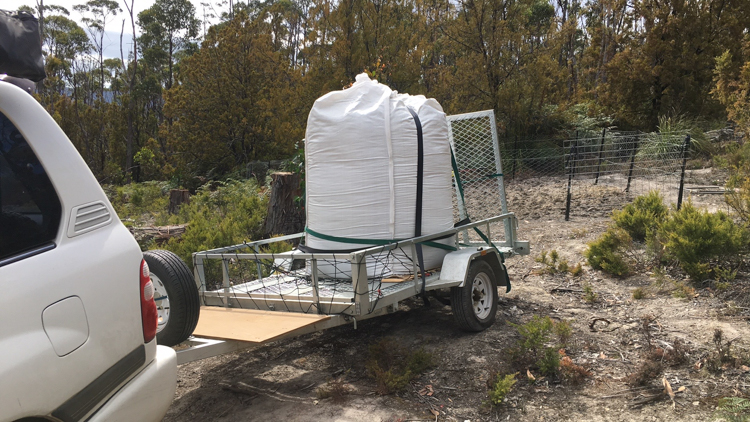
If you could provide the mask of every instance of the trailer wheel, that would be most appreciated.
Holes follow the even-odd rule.
[[[477,260],[471,264],[467,278],[463,286],[451,288],[451,301],[454,318],[461,329],[466,331],[479,332],[484,330],[492,325],[496,318],[498,299],[497,284],[493,270],[487,262]]]
[[[171,252],[163,250],[152,250],[144,253],[144,258],[148,265],[155,290],[155,300],[158,314],[157,343],[162,345],[171,346],[177,345],[185,340],[191,335],[197,324],[200,311],[200,300],[198,291],[191,273],[188,267],[178,256]]]

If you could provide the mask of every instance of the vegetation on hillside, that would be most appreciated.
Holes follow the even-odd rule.
[[[220,180],[252,161],[290,158],[304,131],[307,113],[317,96],[347,86],[362,70],[398,91],[438,98],[448,114],[494,108],[502,136],[552,135],[566,130],[592,130],[613,124],[625,129],[653,130],[667,117],[721,122],[728,117],[746,128],[750,61],[747,34],[750,18],[744,1],[673,2],[593,0],[485,0],[453,2],[446,0],[341,0],[308,0],[236,2],[232,11],[225,4],[207,5],[218,14],[199,16],[189,0],[156,0],[151,7],[138,14],[130,13],[134,0],[88,0],[70,10],[45,2],[40,12],[48,78],[40,85],[39,99],[63,128],[102,183],[171,179],[175,184],[197,188],[203,179]],[[122,58],[104,57],[103,32],[122,21],[136,34],[134,49],[124,43]]]

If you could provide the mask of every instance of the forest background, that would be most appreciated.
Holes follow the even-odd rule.
[[[304,0],[232,1],[215,6],[222,12],[210,17],[219,24],[207,25],[188,0],[157,0],[149,9],[133,14],[134,0],[91,0],[69,9],[41,3],[30,9],[40,17],[48,78],[38,87],[39,100],[67,133],[101,183],[112,184],[164,179],[192,189],[209,180],[224,179],[243,170],[247,162],[290,159],[304,136],[307,115],[315,99],[329,91],[347,87],[362,70],[397,91],[437,98],[448,114],[494,109],[501,137],[557,136],[582,127],[617,127],[623,130],[655,130],[666,118],[686,119],[706,129],[725,125],[728,118],[743,129],[750,118],[747,105],[750,82],[750,0]],[[115,20],[135,33],[134,49],[124,49],[119,59],[104,56],[104,26]]]

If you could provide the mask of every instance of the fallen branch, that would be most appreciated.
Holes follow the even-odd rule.
[[[597,398],[602,399],[606,399],[618,397],[629,393],[635,392],[639,390],[649,389],[652,387],[646,386],[644,387],[636,387],[623,390],[621,390],[610,395],[606,396],[597,397]]]
[[[636,400],[632,403],[630,404],[631,408],[639,407],[649,403],[657,401],[666,397],[667,397],[665,393],[663,392],[659,392],[659,393]]]
[[[292,402],[303,403],[311,401],[305,398],[288,395],[274,391],[272,391],[249,385],[242,382],[237,382],[233,384],[225,383],[218,384],[224,389],[245,394],[262,394],[268,397],[285,402]]]
[[[251,397],[252,398],[259,396],[259,394],[253,391],[238,387],[238,386],[233,385],[224,383],[220,383],[221,388],[224,390],[232,391],[233,392],[247,395]]]
[[[161,244],[172,238],[181,236],[185,231],[188,224],[179,224],[181,225],[161,226],[139,227],[131,227],[130,230],[131,234],[139,241],[143,242],[155,239],[157,243]]]
[[[584,291],[582,290],[571,289],[565,288],[554,288],[550,290],[550,293],[584,293]]]

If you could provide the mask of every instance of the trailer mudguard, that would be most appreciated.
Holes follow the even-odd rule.
[[[498,286],[506,286],[506,293],[510,292],[511,286],[507,271],[504,265],[504,260],[501,254],[497,249],[488,247],[478,247],[476,248],[467,248],[449,253],[444,257],[440,275],[440,281],[460,281],[459,287],[463,286],[466,280],[471,263],[475,260],[482,260],[488,263],[494,272]]]

